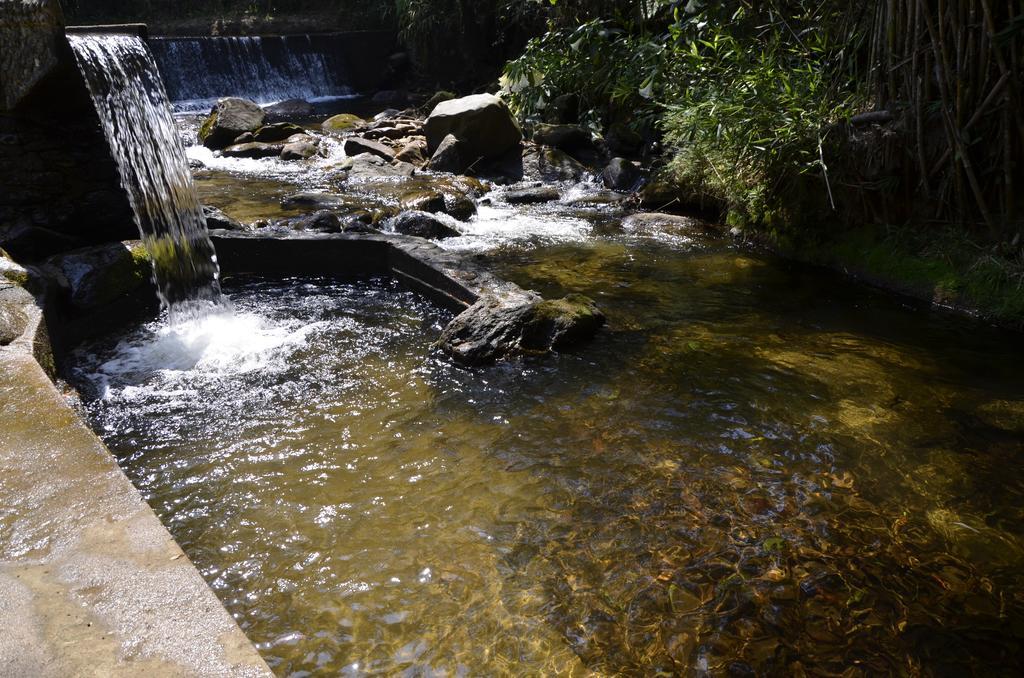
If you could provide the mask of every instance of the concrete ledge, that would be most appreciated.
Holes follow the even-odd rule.
[[[38,302],[24,308],[30,319],[26,331],[11,344],[0,348],[0,520],[0,628],[0,674],[14,676],[271,676],[268,667],[104,446],[61,395],[40,363],[52,363],[42,305]]]
[[[443,308],[460,313],[486,295],[502,297],[526,296],[530,294],[512,283],[501,279],[460,256],[446,251],[427,240],[398,234],[330,234],[303,232],[270,234],[215,230],[210,233],[224,274],[240,273],[290,275],[318,275],[357,279],[375,276],[393,276]]]
[[[128,24],[114,24],[100,25],[78,26],[67,26],[64,32],[69,35],[96,34],[123,34],[134,35],[144,39],[148,39],[149,33],[147,25],[142,23],[132,23]]]

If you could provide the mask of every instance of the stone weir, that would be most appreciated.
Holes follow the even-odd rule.
[[[510,282],[502,280],[477,265],[426,240],[398,234],[344,234],[292,233],[273,235],[217,230],[210,232],[224,273],[296,276],[364,277],[390,276],[457,315],[443,331],[437,345],[463,364],[482,365],[516,355],[564,350],[592,338],[606,320],[591,299],[575,294],[558,300],[547,300]]]

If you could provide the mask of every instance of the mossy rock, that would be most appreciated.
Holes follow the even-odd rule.
[[[27,285],[29,281],[29,274],[27,270],[18,264],[2,249],[0,249],[0,278],[7,281],[23,287]]]
[[[358,116],[353,114],[343,113],[334,116],[324,121],[321,126],[324,131],[329,132],[343,132],[365,125],[366,121]]]
[[[553,300],[542,300],[534,305],[532,313],[523,328],[521,346],[528,350],[560,350],[571,347],[590,339],[605,322],[605,317],[592,299],[583,295],[571,294],[561,299]]]
[[[67,282],[70,304],[78,311],[86,312],[112,305],[140,294],[148,296],[156,294],[152,284],[153,267],[150,253],[141,241],[128,241],[121,243],[113,243],[77,250],[56,256],[48,260],[48,264],[59,270]]]
[[[204,144],[208,137],[209,138],[217,124],[218,115],[215,109],[203,122],[200,127],[198,133],[198,140],[200,144]]]

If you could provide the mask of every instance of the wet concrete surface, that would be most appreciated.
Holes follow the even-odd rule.
[[[0,676],[267,676],[271,671],[102,444],[62,396],[32,354],[40,311],[32,306],[26,311],[34,317],[28,332],[9,346],[0,347],[0,629]]]

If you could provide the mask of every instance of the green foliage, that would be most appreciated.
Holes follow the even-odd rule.
[[[668,168],[671,175],[692,192],[709,194],[727,206],[735,223],[768,223],[793,220],[792,205],[830,201],[830,188],[823,150],[833,124],[849,116],[863,100],[856,87],[847,76],[843,44],[834,31],[840,15],[821,4],[809,10],[809,3],[793,2],[787,14],[776,10],[765,16],[742,8],[724,19],[705,12],[686,17],[670,28],[677,47],[675,54],[682,75],[670,93],[663,122],[667,144],[675,151]],[[800,177],[811,173],[819,178],[820,201],[793,191],[805,191],[813,185]]]
[[[541,118],[553,99],[564,94],[579,95],[586,122],[598,128],[626,120],[637,131],[659,127],[671,152],[663,179],[678,184],[682,195],[709,197],[728,207],[737,222],[778,220],[790,201],[784,196],[800,175],[816,174],[823,198],[828,192],[822,149],[831,124],[849,115],[862,100],[849,74],[850,36],[847,8],[809,0],[781,0],[758,7],[728,2],[711,3],[702,9],[697,2],[646,2],[639,13],[618,11],[615,18],[594,18],[574,28],[556,28],[530,41],[523,55],[506,66],[504,82],[512,106],[523,118]],[[798,182],[801,190],[808,190],[808,182]]]
[[[658,99],[663,98],[672,66],[673,49],[664,42],[632,34],[611,21],[596,19],[587,22],[574,29],[556,29],[530,41],[523,55],[506,66],[503,83],[512,107],[522,118],[539,118],[556,97],[566,94],[579,95],[582,110],[589,112],[587,121],[597,126],[627,115],[639,121],[651,122],[659,112]]]

